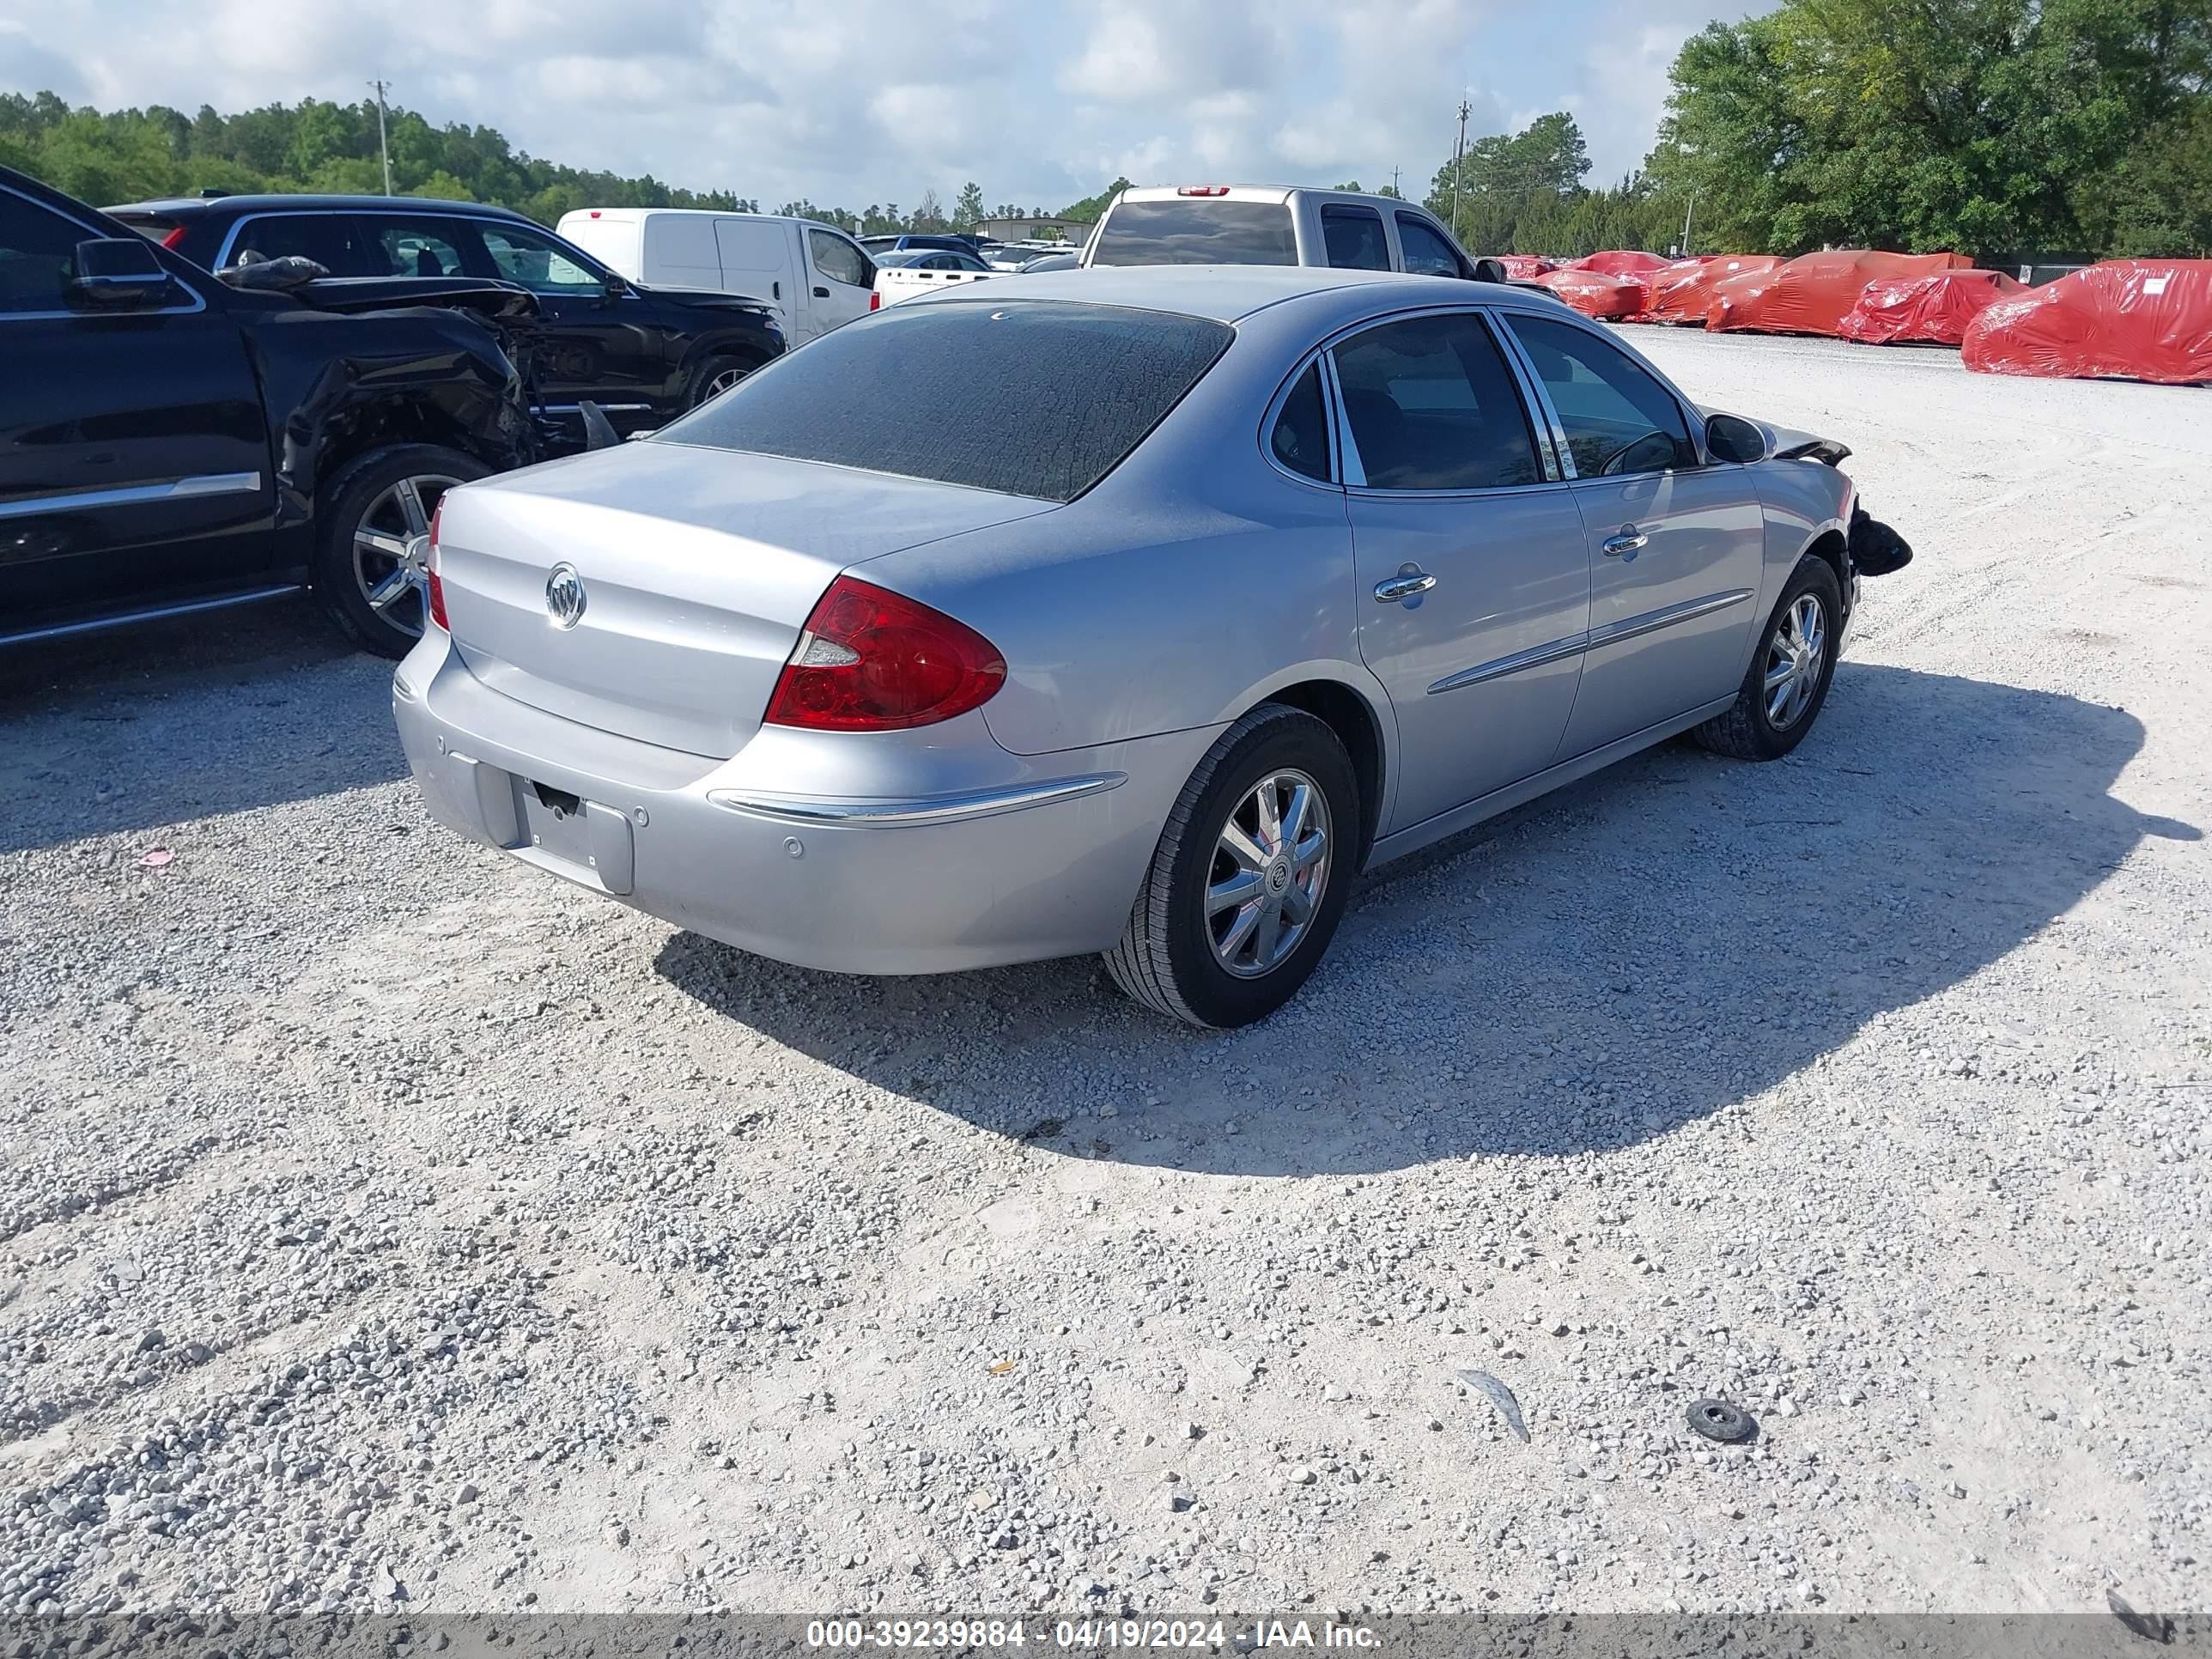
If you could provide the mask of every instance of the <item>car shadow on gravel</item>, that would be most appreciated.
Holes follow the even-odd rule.
[[[1944,992],[2041,933],[2090,893],[2147,836],[2198,840],[2197,829],[2142,815],[2109,793],[2144,736],[2125,711],[2063,696],[1895,668],[1845,664],[1817,730],[1790,760],[1768,767],[1723,762],[1686,744],[1668,744],[1378,873],[1356,896],[1328,958],[1299,998],[1261,1025],[1223,1034],[1177,1028],[1137,1011],[1088,958],[938,978],[860,979],[785,969],[688,933],[670,939],[658,965],[670,982],[731,1019],[875,1085],[1066,1156],[1237,1175],[1364,1174],[1483,1153],[1565,1156],[1632,1145],[1773,1087],[1844,1044],[1873,1018]]]
[[[406,771],[389,709],[392,663],[350,648],[308,600],[286,599],[127,629],[0,649],[0,853],[36,848],[106,834],[131,832],[390,781]]]

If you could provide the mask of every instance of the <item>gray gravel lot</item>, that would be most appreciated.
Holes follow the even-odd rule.
[[[344,653],[302,605],[0,659],[0,1615],[139,1607],[685,1608],[2086,1609],[2210,1606],[2212,829],[2212,398],[2201,392],[1971,377],[1949,354],[1644,331],[1632,337],[1701,399],[1844,438],[1869,502],[1917,543],[1917,563],[1875,585],[1819,730],[1788,763],[1759,769],[1669,745],[1370,881],[1307,993],[1261,1028],[1200,1036],[1140,1015],[1088,960],[932,981],[842,980],[775,966],[626,913],[444,836],[423,817],[389,726],[386,665]],[[1747,1449],[1690,1435],[1684,1407],[1720,1393],[1761,1420]],[[1524,1445],[1460,1369],[1502,1378],[1528,1418]]]

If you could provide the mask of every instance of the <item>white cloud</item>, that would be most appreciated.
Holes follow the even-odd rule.
[[[1146,181],[1385,182],[1395,165],[1416,198],[1451,149],[1461,95],[1475,104],[1471,133],[1501,130],[1506,112],[1556,85],[1542,107],[1575,106],[1585,122],[1602,178],[1648,149],[1674,45],[1702,19],[1704,0],[1565,0],[1546,13],[1545,40],[1587,43],[1525,64],[1502,64],[1484,32],[1507,15],[1504,0],[838,0],[834,6],[755,0],[482,0],[431,29],[420,0],[40,0],[36,30],[0,22],[0,83],[113,106],[155,103],[231,111],[307,96],[356,101],[373,75],[390,79],[395,100],[434,121],[494,126],[531,155],[779,201],[799,197],[853,208],[980,183],[987,199],[1058,207],[1121,173]]]

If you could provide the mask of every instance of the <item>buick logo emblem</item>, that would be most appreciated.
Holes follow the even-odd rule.
[[[549,574],[545,589],[547,610],[555,624],[563,629],[574,628],[580,619],[586,606],[586,592],[579,574],[574,566],[564,562],[555,566]]]

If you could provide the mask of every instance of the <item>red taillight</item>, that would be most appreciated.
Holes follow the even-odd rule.
[[[439,536],[443,502],[441,499],[434,508],[431,519],[426,561],[427,576],[428,610],[430,621],[440,629],[450,632],[450,629],[438,566]]]
[[[951,719],[985,703],[1005,684],[1006,665],[996,647],[970,628],[919,602],[848,576],[840,576],[813,607],[798,647],[779,678],[764,718],[767,723],[822,731],[879,731],[919,726]]]
[[[602,211],[598,210],[588,210],[588,216],[593,220],[599,220],[602,216]]]
[[[1230,186],[1218,185],[1192,185],[1178,187],[1177,192],[1179,196],[1211,198],[1228,196]]]
[[[187,229],[186,226],[179,225],[170,229],[161,240],[161,246],[166,249],[175,250],[185,237]]]
[[[882,302],[882,296],[879,291],[872,291],[869,305],[869,310],[872,312],[880,308]]]

